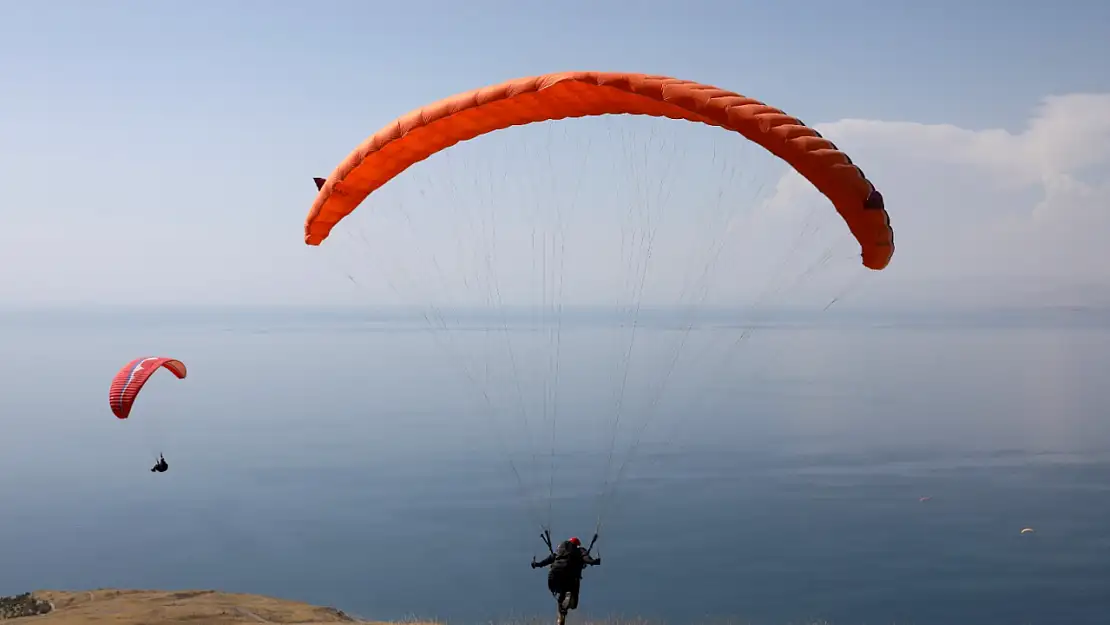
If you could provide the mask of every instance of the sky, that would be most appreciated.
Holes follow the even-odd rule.
[[[1110,255],[1101,244],[1110,220],[1110,4],[1093,0],[1056,3],[977,1],[710,2],[502,1],[397,3],[167,0],[160,2],[0,3],[0,283],[0,306],[191,304],[222,305],[346,303],[350,284],[303,241],[302,224],[316,193],[310,177],[326,175],[364,138],[406,111],[460,91],[521,76],[580,69],[666,74],[720,86],[768,102],[816,127],[861,165],[886,198],[899,248],[872,293],[877,299],[934,305],[1033,304],[1110,306]],[[765,208],[792,207],[810,191],[789,173],[768,180],[771,192],[757,199]]]

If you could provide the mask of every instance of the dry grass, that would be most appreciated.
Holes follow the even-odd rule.
[[[43,625],[154,625],[187,624],[192,625],[275,624],[321,625],[339,623],[358,625],[442,625],[435,622],[413,618],[393,623],[358,620],[336,609],[256,595],[218,592],[213,590],[172,591],[99,589],[91,591],[35,591],[33,597],[51,602],[54,609],[49,614],[12,619],[12,624]],[[571,613],[567,625],[664,625],[661,621],[639,618],[612,617],[593,619]],[[553,625],[554,618],[522,617],[501,620],[487,625]],[[701,621],[702,625],[748,625],[745,620],[711,618]],[[793,624],[796,625],[830,625],[822,621]]]
[[[352,618],[335,609],[255,595],[226,593],[209,590],[171,591],[99,589],[92,591],[73,592],[65,591],[35,591],[33,596],[52,602],[54,610],[46,615],[20,618],[17,622],[38,625],[71,625],[100,623],[106,625],[155,625],[188,623],[193,625],[278,624],[321,625],[335,623],[371,623]]]

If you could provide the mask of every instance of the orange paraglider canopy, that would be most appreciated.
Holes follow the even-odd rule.
[[[830,200],[861,246],[862,264],[877,271],[886,267],[894,252],[893,234],[882,196],[856,165],[830,141],[799,120],[757,100],[706,85],[668,77],[628,73],[568,72],[521,78],[459,94],[415,110],[391,122],[356,148],[326,179],[315,178],[319,192],[305,223],[305,243],[319,246],[338,222],[352,212],[367,196],[412,165],[452,145],[500,129],[537,122],[569,118],[613,114],[647,115],[698,122],[737,132],[787,162]]]

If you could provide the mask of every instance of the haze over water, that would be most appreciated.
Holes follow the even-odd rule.
[[[533,462],[521,418],[495,430],[474,386],[461,377],[421,324],[375,319],[356,312],[184,310],[6,313],[0,331],[5,446],[0,459],[0,509],[0,595],[38,588],[136,587],[206,588],[270,594],[330,605],[378,620],[417,615],[466,622],[552,612],[543,574],[527,564],[544,549],[505,450],[537,499],[534,514],[547,515],[550,442],[537,438]],[[824,618],[833,623],[1102,624],[1110,607],[1110,482],[1110,393],[1102,382],[1110,366],[1110,325],[1080,312],[1009,316],[861,316],[829,314],[757,330],[725,371],[695,357],[681,362],[617,489],[598,544],[604,565],[586,571],[581,611],[586,615],[620,614],[685,622],[716,616],[776,625]],[[608,332],[579,318],[564,327],[552,515],[556,537],[593,534],[613,412]],[[161,371],[145,389],[129,422],[117,422],[105,404],[109,378],[124,361],[147,352],[179,357],[191,368],[185,381]],[[652,386],[632,370],[613,468],[631,447]],[[673,339],[674,329],[658,323],[640,328],[638,365],[659,372],[654,346]],[[734,340],[740,330],[718,326],[694,330],[690,348]],[[475,332],[453,331],[454,345],[479,355],[491,339],[479,323]],[[513,392],[495,370],[487,380],[496,406]],[[172,470],[156,477],[147,470],[162,449]],[[516,345],[528,345],[527,330],[513,328]],[[527,398],[538,379],[522,373]],[[540,362],[521,347],[520,363]]]

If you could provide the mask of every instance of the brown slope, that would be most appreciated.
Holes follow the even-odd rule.
[[[22,618],[14,622],[38,625],[74,625],[83,624],[126,625],[156,625],[188,623],[192,625],[218,625],[271,623],[280,624],[320,625],[328,623],[367,623],[352,618],[335,609],[256,595],[227,593],[209,590],[175,591],[98,589],[93,591],[35,591],[33,596],[48,601],[53,605],[54,610],[45,615]]]

